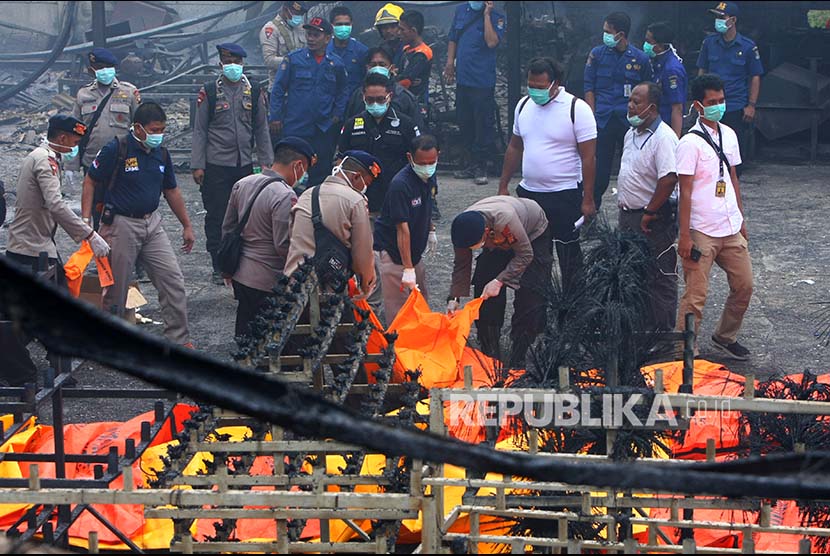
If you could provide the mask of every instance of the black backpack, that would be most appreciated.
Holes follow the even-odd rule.
[[[208,126],[214,117],[217,98],[217,90],[216,81],[208,81],[204,86],[208,103]],[[251,81],[251,95],[252,103],[251,120],[252,130],[255,128],[259,106],[259,100],[261,88],[258,83]],[[255,131],[251,133],[251,148],[254,149],[255,135]]]
[[[216,256],[218,269],[224,274],[232,276],[238,268],[243,244],[242,233],[246,225],[253,207],[257,198],[269,184],[282,180],[281,176],[269,179],[264,183],[260,187],[251,200],[242,217],[235,228],[222,236]]]
[[[344,290],[351,275],[351,251],[323,224],[319,201],[319,194],[322,184],[313,188],[312,195],[312,221],[314,226],[315,242],[315,252],[312,262],[316,271],[320,285],[329,287],[336,292],[340,292]]]

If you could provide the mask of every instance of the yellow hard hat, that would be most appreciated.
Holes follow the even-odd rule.
[[[400,18],[404,11],[404,9],[397,5],[391,3],[387,3],[377,12],[374,24],[376,26],[390,24],[399,24]]]

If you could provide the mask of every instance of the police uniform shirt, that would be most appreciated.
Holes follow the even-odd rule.
[[[342,130],[338,146],[338,152],[343,153],[349,150],[362,150],[374,155],[380,160],[383,172],[380,177],[372,182],[367,191],[370,212],[376,213],[381,211],[389,182],[407,163],[407,153],[413,139],[420,135],[419,128],[407,117],[390,107],[384,117],[378,122],[366,111],[346,122]]]
[[[308,48],[303,48],[290,53],[281,64],[276,76],[271,93],[270,112],[269,121],[283,121],[283,136],[313,137],[318,130],[322,132],[328,131],[333,123],[332,118],[342,118],[349,98],[345,66],[339,56],[327,52],[319,64]]]
[[[672,50],[668,49],[651,60],[652,64],[655,83],[661,86],[662,92],[660,107],[660,115],[663,121],[671,124],[672,104],[680,104],[684,106],[687,98],[687,77],[685,68],[682,62]]]
[[[397,224],[408,223],[410,238],[410,253],[413,266],[419,263],[426,248],[431,225],[432,204],[433,202],[431,192],[436,185],[436,179],[434,175],[425,183],[414,171],[408,163],[407,166],[400,170],[390,182],[383,205],[380,217],[375,222],[374,251],[386,251],[394,262],[399,265],[403,264],[397,241]]]
[[[87,173],[96,182],[108,184],[113,173],[118,171],[112,188],[106,190],[104,202],[111,205],[116,214],[132,217],[141,217],[155,211],[158,207],[163,190],[176,188],[177,184],[173,166],[168,150],[158,147],[147,151],[130,132],[127,139],[126,157],[122,167],[114,168],[118,158],[118,140],[114,139],[101,150]]]
[[[465,2],[457,7],[447,40],[457,43],[456,60],[456,78],[458,85],[476,88],[491,88],[495,86],[496,78],[496,48],[489,48],[484,37],[484,10],[475,11]],[[503,40],[506,28],[506,15],[494,9],[490,13],[491,22],[500,42]]]
[[[276,73],[284,59],[290,52],[306,46],[305,30],[300,25],[292,27],[278,14],[275,18],[264,25],[260,32],[260,42],[262,50],[264,65],[268,68],[269,80],[269,87],[273,85]]]
[[[584,92],[594,92],[596,121],[598,129],[603,129],[614,114],[625,123],[628,110],[628,101],[632,89],[639,83],[652,80],[652,68],[648,57],[643,51],[629,44],[624,53],[604,45],[595,47],[588,56],[584,71]]]
[[[264,90],[260,90],[258,97],[253,99],[252,86],[245,75],[235,84],[221,76],[216,82],[216,101],[213,115],[210,114],[210,105],[204,85],[198,94],[196,113],[193,126],[191,161],[191,169],[205,169],[207,162],[211,165],[236,168],[246,166],[253,163],[253,144],[256,146],[258,163],[264,167],[273,165],[273,154],[267,121],[267,109]],[[254,102],[256,102],[256,121],[254,121]]]
[[[738,33],[733,41],[727,43],[722,34],[717,33],[709,36],[703,41],[697,62],[697,66],[706,72],[716,74],[724,81],[724,91],[726,99],[726,111],[731,112],[743,109],[749,103],[749,82],[752,77],[763,75],[763,69],[758,48],[752,40],[745,36]]]
[[[78,90],[73,110],[73,116],[89,126],[94,115],[98,108],[101,101],[112,91],[112,95],[107,102],[94,128],[88,129],[90,137],[81,160],[73,161],[67,164],[67,169],[77,169],[81,163],[85,168],[89,167],[100,149],[114,138],[123,136],[128,133],[134,113],[141,101],[140,93],[134,85],[125,81],[120,81],[116,78],[109,86],[102,85],[96,80]]]
[[[368,50],[368,47],[359,41],[353,38],[349,38],[346,47],[340,48],[335,45],[335,40],[333,37],[327,47],[327,53],[336,55],[341,58],[345,66],[347,74],[347,88],[349,97],[357,89],[361,87],[365,76]]]

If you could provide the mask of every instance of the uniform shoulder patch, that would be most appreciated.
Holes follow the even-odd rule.
[[[760,55],[759,50],[757,45],[755,46],[753,46],[752,50],[755,56],[756,61],[757,60],[760,60]]]
[[[48,161],[49,162],[53,175],[53,176],[57,176],[59,171],[59,167],[58,162],[54,159],[50,157],[49,156]]]
[[[204,88],[201,88],[199,92],[197,98],[197,105],[200,105],[207,97],[206,92]]]
[[[137,88],[133,90],[133,95],[138,103],[142,102],[141,101],[141,97],[140,92]]]
[[[511,245],[517,242],[517,240],[515,236],[510,229],[508,224],[502,229],[502,234],[508,244]]]
[[[269,24],[268,24],[264,27],[264,31],[266,38],[270,39],[275,29],[274,29],[273,25]]]
[[[497,23],[496,25],[499,30],[503,30],[505,26],[505,19],[500,17],[497,21]]]
[[[669,84],[669,88],[672,89],[677,89],[678,87],[678,78],[676,75],[672,75],[668,77]]]

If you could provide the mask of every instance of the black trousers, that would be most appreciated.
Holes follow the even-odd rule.
[[[596,177],[594,191],[596,207],[600,208],[603,195],[608,187],[614,159],[617,149],[621,151],[625,135],[629,128],[628,124],[624,122],[613,113],[607,124],[598,131],[596,150]]]
[[[486,169],[491,156],[496,153],[495,138],[495,88],[477,88],[458,85],[456,89],[456,114],[462,137],[470,144],[472,166],[482,169]]]
[[[751,159],[750,145],[752,141],[751,135],[754,131],[754,126],[743,121],[743,110],[741,109],[725,113],[721,122],[734,130],[738,139],[740,152],[742,161]],[[738,177],[742,174],[743,164],[735,166]]]
[[[649,275],[650,311],[651,330],[666,331],[674,330],[676,321],[678,297],[677,270],[677,251],[671,247],[677,238],[677,225],[673,217],[668,201],[659,212],[659,219],[651,223],[651,232],[645,235],[640,228],[640,222],[644,213],[643,210],[625,211],[619,210],[619,229],[644,236],[648,242],[651,254],[656,258],[656,264],[652,266]]]
[[[249,334],[249,326],[269,297],[273,296],[273,292],[251,288],[233,280],[232,285],[234,293],[234,297],[238,302],[235,325],[235,336],[241,336]]]
[[[205,220],[206,250],[211,254],[214,271],[217,270],[215,258],[221,239],[221,231],[222,225],[232,189],[235,183],[241,179],[252,174],[253,170],[252,165],[237,167],[229,167],[206,164],[204,179],[200,189],[204,207],[206,211]]]
[[[317,163],[310,168],[308,172],[308,187],[313,187],[320,184],[327,177],[331,175],[332,167],[332,163],[336,149],[337,140],[341,129],[341,125],[333,125],[325,132],[315,129],[314,135],[305,138],[314,148],[318,158]]]
[[[539,333],[544,330],[546,323],[547,296],[551,286],[552,255],[550,227],[542,235],[532,242],[534,258],[521,277],[520,287],[515,293],[510,335],[512,346],[507,362],[510,368],[524,368],[527,351]],[[487,355],[503,361],[501,355],[500,340],[506,306],[506,287],[503,287],[498,297],[488,299],[482,303],[478,319],[476,323],[481,350]],[[479,297],[487,283],[496,278],[507,266],[513,257],[513,252],[509,250],[485,250],[476,258],[476,265],[472,280],[475,297]]]
[[[29,256],[7,251],[5,257],[21,266],[26,267],[31,269],[33,273],[37,272],[38,266],[38,257]],[[62,262],[56,258],[49,258],[48,261],[49,266],[54,266],[56,270],[57,282],[60,287],[67,287],[67,282]]]
[[[543,193],[529,191],[520,186],[516,188],[518,197],[531,199],[537,202],[545,213],[548,220],[552,238],[555,244],[563,287],[567,287],[581,270],[583,263],[583,256],[580,244],[580,236],[579,231],[574,229],[574,224],[582,215],[581,209],[582,195],[580,189],[573,189],[555,192]]]

